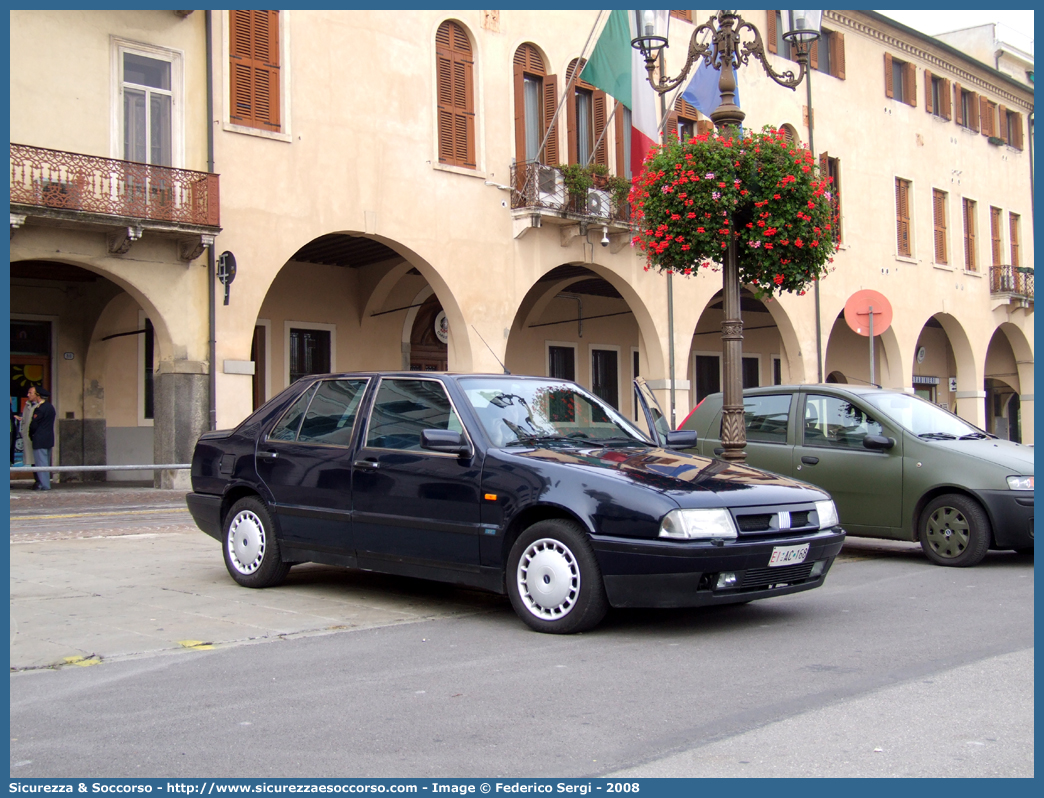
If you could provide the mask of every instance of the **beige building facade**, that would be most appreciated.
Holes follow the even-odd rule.
[[[667,278],[646,266],[631,245],[625,208],[600,184],[579,200],[567,194],[557,164],[592,159],[625,176],[623,111],[592,87],[570,80],[575,61],[590,53],[600,24],[598,11],[11,12],[12,235],[11,240],[12,403],[22,383],[45,381],[53,391],[60,419],[59,463],[187,463],[200,430],[234,425],[301,374],[330,370],[417,368],[569,375],[633,415],[630,381],[639,373],[656,386],[666,407],[673,392],[676,422],[721,381],[721,274],[672,278],[669,314]],[[766,300],[744,296],[744,373],[747,384],[870,380],[868,339],[848,329],[841,315],[847,299],[864,288],[882,293],[894,310],[891,327],[875,339],[875,380],[886,387],[918,392],[1002,437],[1033,441],[1033,330],[1032,85],[871,12],[826,12],[809,97],[774,84],[754,61],[737,72],[747,127],[786,126],[837,179],[843,240],[819,292],[818,336],[815,292]],[[693,27],[713,11],[673,12],[667,72],[679,71]],[[681,104],[664,126],[685,134],[704,120]],[[795,68],[780,40],[767,57],[777,71]],[[227,286],[218,281],[222,253],[232,253],[237,271]],[[774,12],[752,11],[744,16],[767,36]],[[74,109],[75,125],[50,113],[56,103]],[[184,484],[184,471],[158,475],[160,484]]]

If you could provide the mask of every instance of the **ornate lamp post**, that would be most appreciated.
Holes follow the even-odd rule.
[[[797,76],[790,70],[777,73],[768,62],[760,32],[735,12],[723,10],[693,30],[685,63],[678,77],[654,76],[657,56],[668,43],[669,13],[661,11],[635,11],[635,28],[640,34],[631,42],[645,57],[649,83],[661,96],[683,84],[696,61],[703,58],[705,66],[719,71],[720,104],[710,115],[715,127],[740,126],[746,115],[735,103],[736,80],[734,71],[754,57],[774,81],[793,90],[800,84],[807,72],[810,46],[819,37],[822,11],[781,11],[782,37],[795,45],[795,56],[799,69]],[[723,308],[725,317],[722,323],[724,387],[722,422],[723,457],[731,461],[744,462],[746,442],[742,398],[742,350],[743,328],[740,305],[740,288],[735,239],[731,239],[727,249],[723,266]],[[747,41],[740,41],[743,30],[749,32],[753,38]],[[702,33],[710,33],[708,41],[700,43]]]

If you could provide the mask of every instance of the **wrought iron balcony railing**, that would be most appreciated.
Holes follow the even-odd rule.
[[[216,174],[150,165],[15,144],[11,144],[11,170],[10,203],[58,212],[66,211],[196,227],[220,228],[219,180]]]
[[[612,193],[596,185],[588,190],[586,196],[574,197],[566,188],[561,172],[558,168],[534,162],[525,162],[512,166],[511,175],[512,196],[511,205],[513,210],[524,209],[536,211],[543,211],[573,219],[603,223],[617,223],[630,224],[630,208],[626,202],[617,202]]]
[[[1034,300],[1034,276],[1032,268],[1024,267],[1017,267],[1010,265],[996,265],[991,267],[991,294],[1002,294],[1025,298],[1030,300]]]

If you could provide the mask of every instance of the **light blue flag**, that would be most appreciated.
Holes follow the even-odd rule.
[[[698,64],[694,75],[681,96],[707,117],[721,104],[721,97],[718,86],[719,72],[712,68],[705,66],[705,62],[701,59]],[[734,101],[736,105],[740,105],[738,84],[734,94]]]

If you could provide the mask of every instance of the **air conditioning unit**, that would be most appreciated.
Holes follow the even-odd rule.
[[[537,174],[537,191],[540,206],[561,206],[565,199],[565,190],[562,175],[558,170],[552,167],[539,167]]]
[[[592,216],[605,219],[611,218],[610,194],[606,190],[591,188],[588,193],[588,203],[587,201],[588,213]]]

